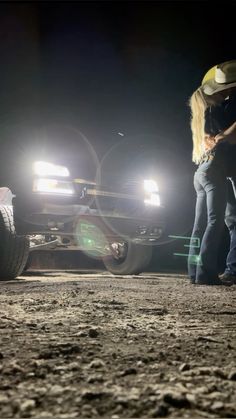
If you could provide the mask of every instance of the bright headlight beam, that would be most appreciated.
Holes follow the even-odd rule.
[[[144,188],[145,192],[150,193],[154,193],[159,191],[158,186],[156,182],[157,181],[155,181],[151,179],[145,179],[144,182]]]
[[[45,176],[67,177],[70,175],[69,170],[68,171],[67,167],[53,164],[48,162],[41,161],[37,161],[33,163],[33,171],[35,175],[40,176],[47,177]]]
[[[152,179],[145,179],[143,185],[145,194],[144,203],[149,206],[160,206],[161,203],[160,202],[159,189],[156,181]]]
[[[56,180],[52,179],[47,179],[43,178],[45,179],[35,179],[33,185],[33,192],[52,194],[54,194],[73,195],[74,193],[73,186],[72,188],[71,182],[61,181]]]
[[[151,194],[149,199],[145,199],[144,202],[146,205],[155,206],[160,206],[161,204],[160,200],[160,196],[156,193],[155,194]]]

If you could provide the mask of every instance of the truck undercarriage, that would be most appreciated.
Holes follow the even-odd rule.
[[[6,186],[0,187],[0,260],[1,264],[0,277],[4,279],[17,277],[27,264],[29,252],[48,249],[57,251],[64,250],[81,250],[93,257],[101,257],[107,269],[111,272],[117,274],[131,274],[138,273],[145,269],[150,261],[152,253],[152,246],[157,243],[163,233],[164,227],[164,210],[160,203],[159,194],[154,182],[150,180],[147,188],[133,189],[133,193],[120,190],[111,191],[108,187],[100,186],[93,182],[82,179],[71,179],[63,167],[45,163],[48,173],[37,173],[33,175],[26,187],[19,191],[12,191]],[[60,168],[64,169],[65,174],[58,173],[54,176],[53,169],[56,173]]]

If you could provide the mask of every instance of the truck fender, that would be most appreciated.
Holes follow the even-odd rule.
[[[16,196],[14,195],[13,195],[10,189],[6,187],[0,187],[0,205],[12,205],[12,199]]]

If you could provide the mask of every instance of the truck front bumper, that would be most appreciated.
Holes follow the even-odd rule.
[[[139,241],[156,241],[161,237],[165,227],[163,207],[154,207],[146,205],[141,200],[127,199],[118,199],[114,196],[107,197],[109,204],[101,205],[97,202],[91,201],[89,203],[77,197],[57,196],[30,194],[32,195],[14,199],[14,206],[16,225],[18,234],[52,234],[62,236],[74,235],[79,224],[85,221],[95,225],[111,238],[119,237],[135,239]],[[117,200],[112,205],[112,199]]]

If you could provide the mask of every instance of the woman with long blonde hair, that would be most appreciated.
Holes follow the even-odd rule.
[[[198,88],[193,94],[190,99],[189,103],[191,111],[191,127],[193,144],[193,148],[192,159],[194,163],[199,164],[203,155],[207,151],[208,147],[208,142],[210,147],[211,146],[215,145],[215,141],[214,137],[211,137],[205,133],[205,111],[209,105],[208,105],[201,89],[202,88]]]

